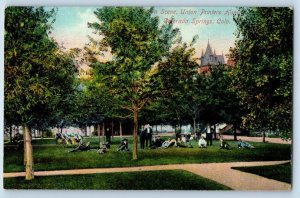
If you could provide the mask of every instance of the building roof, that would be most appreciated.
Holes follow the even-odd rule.
[[[225,59],[223,53],[221,54],[223,55],[217,55],[215,51],[215,49],[213,53],[212,48],[210,44],[208,39],[208,41],[207,46],[204,54],[203,55],[203,50],[200,59],[200,66],[211,65],[216,65],[225,64]]]

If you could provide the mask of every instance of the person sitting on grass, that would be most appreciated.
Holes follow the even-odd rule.
[[[173,146],[177,146],[177,143],[175,139],[172,139],[171,141],[170,137],[168,140],[163,142],[161,146],[163,148],[168,148]]]
[[[14,137],[13,136],[12,142],[17,145],[16,150],[19,150],[23,148],[23,135],[21,135],[21,134],[17,132]]]
[[[220,147],[221,149],[225,149],[229,150],[230,149],[230,145],[221,138],[220,139]]]
[[[97,151],[98,154],[103,154],[107,152],[107,148],[106,144],[102,144],[104,145],[100,147]]]
[[[255,148],[254,146],[247,142],[245,142],[240,139],[239,139],[238,143],[238,147],[239,149],[242,148],[250,149]]]
[[[75,134],[74,137],[75,142],[81,144],[83,143],[83,137],[81,135],[77,134]]]
[[[165,141],[159,136],[158,135],[155,139],[154,143],[153,144],[153,145],[155,148],[162,147],[162,146]]]
[[[188,148],[192,148],[194,147],[190,144],[186,145],[186,143],[182,141],[178,140],[180,141],[177,141],[177,147]]]
[[[207,147],[207,143],[202,135],[201,138],[199,140],[198,144],[199,148],[206,148]]]
[[[83,143],[79,145],[79,146],[74,149],[68,152],[82,151],[86,151],[91,149],[90,146],[90,142],[88,142],[85,144]]]
[[[120,147],[119,145],[118,151],[129,151],[128,146],[128,141],[125,137],[121,142]]]

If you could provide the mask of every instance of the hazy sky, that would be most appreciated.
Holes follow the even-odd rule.
[[[209,38],[212,48],[215,49],[217,54],[221,54],[223,50],[225,55],[228,51],[229,47],[233,46],[235,37],[234,33],[236,29],[232,14],[236,12],[236,8],[232,7],[155,7],[156,11],[154,15],[159,16],[161,25],[173,17],[175,20],[175,27],[179,28],[184,41],[189,42],[191,41],[194,35],[200,36],[195,45],[196,55],[199,57],[203,48],[205,50]],[[96,22],[97,20],[93,12],[98,8],[94,7],[59,7],[54,25],[53,36],[59,43],[64,43],[64,47],[71,48],[75,47],[82,48],[88,41],[87,35],[93,35],[92,31],[87,26],[87,22]]]

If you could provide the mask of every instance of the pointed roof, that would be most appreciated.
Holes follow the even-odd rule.
[[[204,55],[207,56],[214,54],[212,53],[212,49],[209,42],[209,38],[208,41],[208,42],[205,53]]]
[[[214,48],[214,55],[216,55],[216,52]]]
[[[201,58],[204,54],[203,51],[203,50],[202,48]]]

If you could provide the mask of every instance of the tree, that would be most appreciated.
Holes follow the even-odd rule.
[[[96,63],[93,67],[99,67],[99,71],[103,72],[102,79],[99,81],[107,86],[110,93],[118,98],[121,108],[126,109],[133,119],[134,126],[133,133],[133,159],[137,160],[137,143],[138,121],[138,115],[141,109],[156,97],[157,93],[154,83],[155,79],[153,77],[157,70],[156,64],[163,56],[167,54],[173,42],[174,37],[177,35],[178,30],[172,28],[171,24],[164,25],[160,28],[158,17],[152,17],[153,8],[148,9],[137,7],[105,7],[96,10],[95,14],[100,22],[89,24],[89,26],[104,38],[99,42],[101,47],[109,49],[113,57],[108,63]]]
[[[37,8],[33,7],[8,7],[5,11],[5,56],[4,60],[5,72],[5,115],[14,115],[19,120],[13,124],[20,124],[23,126],[24,140],[24,163],[26,171],[25,179],[30,180],[34,178],[33,167],[32,149],[30,131],[29,127],[31,127],[38,123],[45,122],[50,122],[53,118],[52,113],[59,111],[58,106],[66,100],[65,96],[72,93],[74,89],[73,84],[75,77],[73,62],[71,58],[62,54],[55,41],[48,36],[51,29],[51,25],[54,21],[55,10],[46,11],[41,7]],[[4,119],[12,118],[10,116]]]
[[[196,91],[195,82],[195,78],[197,78],[197,71],[198,65],[193,57],[195,53],[194,48],[191,47],[196,39],[194,38],[190,46],[185,43],[181,44],[174,48],[166,59],[158,64],[158,75],[161,82],[161,91],[162,95],[159,101],[161,102],[160,108],[161,110],[159,114],[165,114],[169,122],[173,125],[179,126],[179,131],[183,122],[187,123],[189,119],[187,118],[192,116],[193,120],[197,119],[200,106],[198,106],[199,102],[197,99],[198,94]]]
[[[236,60],[236,67],[232,74],[234,80],[232,86],[241,101],[241,105],[245,107],[248,113],[243,118],[243,124],[253,129],[263,131],[263,141],[265,141],[265,132],[269,130],[279,130],[283,136],[287,138],[291,138],[292,110],[292,66],[293,44],[293,9],[287,8],[240,8],[240,12],[234,19],[237,25],[237,38],[233,55]]]

